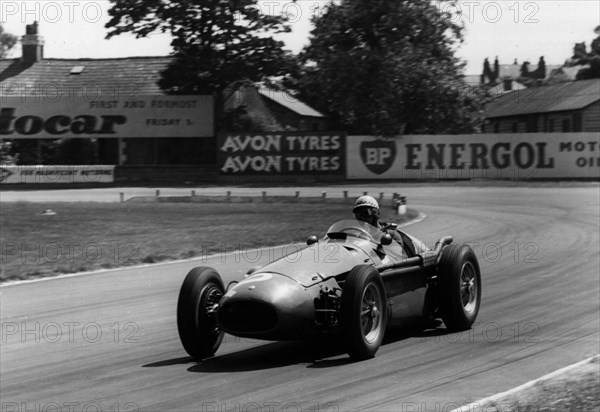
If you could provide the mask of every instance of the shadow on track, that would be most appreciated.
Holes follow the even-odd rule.
[[[241,350],[211,357],[199,362],[195,361],[192,357],[181,357],[159,361],[143,365],[142,367],[158,367],[191,364],[187,371],[201,373],[215,373],[242,372],[278,368],[293,365],[304,365],[308,368],[323,368],[336,367],[354,363],[348,356],[344,344],[338,336],[329,336],[320,340],[266,342],[265,344]],[[424,338],[445,335],[449,332],[438,324],[426,329],[408,329],[392,328],[388,329],[381,348],[411,338]]]

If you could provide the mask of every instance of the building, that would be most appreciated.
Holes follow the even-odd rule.
[[[86,138],[96,145],[95,163],[120,166],[161,165],[215,165],[217,145],[212,96],[168,96],[159,85],[161,74],[173,60],[171,56],[139,57],[99,59],[58,59],[44,57],[44,42],[36,22],[26,27],[26,33],[22,38],[22,58],[0,60],[0,96],[3,100],[0,118],[0,138],[37,140],[55,138],[59,139]],[[264,117],[269,125],[269,130],[325,130],[327,122],[324,116],[286,93],[262,88],[251,93],[252,87],[246,87],[245,95],[255,97],[242,99],[249,112]],[[114,130],[104,133],[94,130],[93,121],[107,117],[115,118],[127,116],[128,123],[138,122],[138,126],[122,132],[125,127],[116,121]],[[21,135],[15,132],[15,125],[20,125]],[[189,109],[192,98],[195,98],[193,110]],[[42,126],[49,122],[51,127]]]
[[[546,65],[543,55],[539,60],[537,66],[532,66],[527,60],[520,65],[515,58],[513,64],[500,64],[498,58],[496,57],[492,66],[487,58],[484,60],[482,72],[479,78],[479,84],[488,87],[492,95],[499,95],[516,90],[523,90],[533,84],[539,85],[546,81],[552,71],[560,67],[556,65]]]
[[[212,108],[207,112],[213,101],[205,101],[204,115],[199,116],[205,124],[198,133],[192,133],[184,137],[175,137],[168,128],[150,130],[151,126],[137,128],[132,132],[122,136],[115,132],[114,136],[89,133],[75,134],[66,119],[105,117],[110,107],[116,113],[133,118],[154,117],[155,112],[144,106],[149,102],[169,98],[158,85],[163,70],[167,67],[171,60],[169,56],[96,59],[57,59],[44,57],[44,38],[39,35],[37,22],[28,26],[22,40],[22,58],[7,59],[0,61],[0,94],[3,100],[3,110],[10,106],[24,118],[43,119],[47,122],[59,116],[64,124],[58,124],[61,132],[56,134],[58,138],[81,138],[86,137],[96,145],[96,156],[95,163],[119,165],[200,164],[214,163],[215,144],[212,123]],[[164,118],[174,117],[179,114],[176,110],[165,110]],[[26,134],[33,140],[38,136],[48,138],[32,132],[31,127]],[[8,139],[15,134],[7,135],[5,128],[2,138]],[[3,117],[5,121],[10,120],[6,111]],[[129,106],[125,110],[122,105]]]
[[[518,133],[557,132],[600,132],[600,79],[593,79],[571,82],[567,82],[515,91],[499,96],[487,105],[483,116],[485,117],[484,133]]]
[[[225,94],[225,111],[240,107],[244,107],[248,116],[251,121],[247,129],[258,128],[257,130],[244,130],[246,131],[324,131],[329,129],[329,122],[326,116],[305,104],[284,90],[277,90],[264,86],[256,85],[250,82],[243,82],[237,87],[231,87]]]

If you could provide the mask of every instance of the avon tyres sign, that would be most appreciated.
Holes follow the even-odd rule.
[[[30,166],[0,165],[0,184],[39,183],[109,183],[114,182],[114,174],[115,166],[109,165],[74,166],[68,165],[46,166]]]
[[[213,136],[213,102],[211,96],[138,96],[130,98],[94,98],[67,96],[51,100],[34,96],[10,97],[2,96],[0,100],[0,138],[6,139],[47,138],[129,138],[142,137],[146,138],[157,137],[204,137]]]
[[[441,135],[419,135],[382,139],[369,136],[347,136],[347,178],[352,179],[396,179],[419,180],[490,179],[581,178],[600,178],[600,133],[538,133],[532,134]]]
[[[222,174],[270,174],[274,173],[283,174],[344,174],[345,139],[343,134],[332,132],[287,132],[281,133],[225,134],[219,136],[218,145],[219,168]]]

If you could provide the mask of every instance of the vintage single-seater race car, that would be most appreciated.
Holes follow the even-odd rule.
[[[332,225],[322,239],[312,236],[307,239],[307,247],[258,268],[250,269],[244,280],[230,283],[226,289],[220,276],[214,268],[198,267],[191,270],[185,279],[179,294],[177,312],[178,332],[184,348],[188,354],[199,360],[212,356],[221,344],[224,333],[242,337],[270,340],[293,340],[334,333],[341,337],[351,358],[357,361],[373,357],[381,345],[387,327],[425,322],[441,318],[449,332],[469,329],[478,315],[481,296],[481,275],[477,259],[470,246],[454,244],[451,236],[442,237],[432,250],[413,237],[402,233],[404,247],[389,234],[367,223],[357,220],[342,220]],[[387,231],[397,229],[394,224]],[[412,242],[413,248],[405,247]]]

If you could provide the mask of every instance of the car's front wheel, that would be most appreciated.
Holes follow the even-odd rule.
[[[186,277],[180,291],[177,309],[177,321],[179,336],[184,348],[189,355],[199,360],[212,356],[221,344],[224,333],[219,327],[216,321],[216,309],[224,293],[223,281],[219,275],[212,267],[198,267],[191,270]]]
[[[481,298],[481,277],[479,265],[475,254],[471,248],[465,245],[461,246],[452,244],[444,248],[438,268],[438,287],[440,312],[442,319],[448,330],[453,331],[459,331],[469,329],[475,320],[479,311]]]
[[[345,282],[342,293],[341,306],[341,318],[342,334],[350,357],[355,360],[363,360],[373,357],[382,343],[387,322],[387,310],[385,290],[382,278],[377,270],[371,266],[363,265],[352,269]]]

